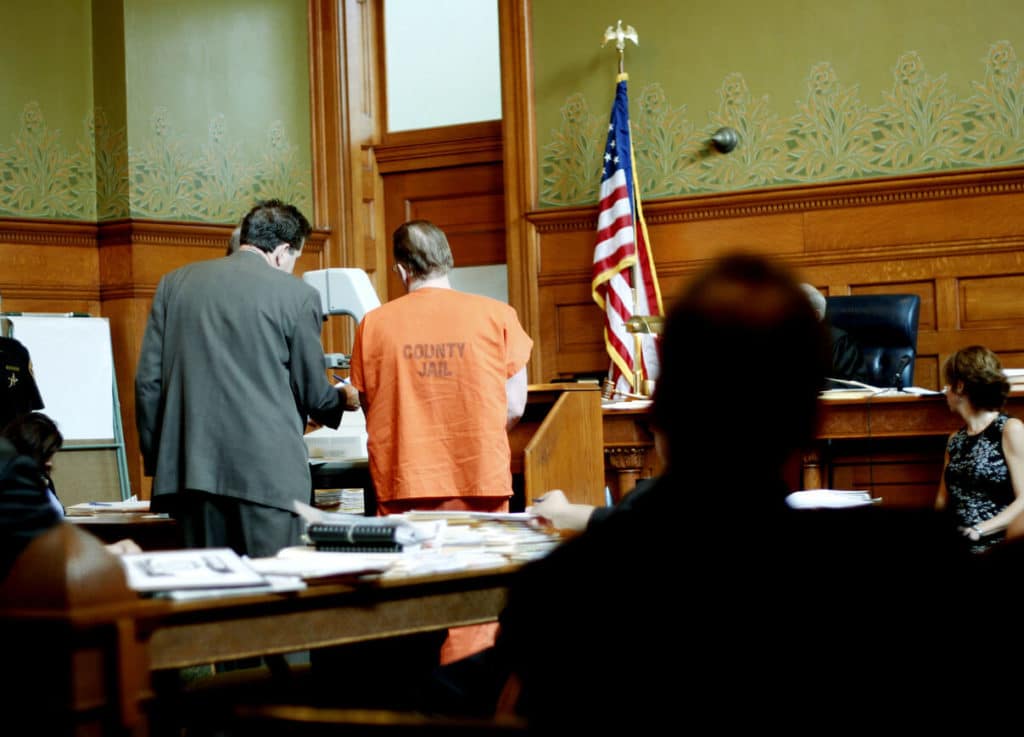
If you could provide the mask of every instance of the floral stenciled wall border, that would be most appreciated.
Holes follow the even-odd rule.
[[[84,121],[81,139],[66,146],[61,140],[61,130],[49,130],[39,103],[32,101],[24,106],[19,130],[10,146],[0,145],[0,216],[39,217],[93,220],[131,217],[212,222],[235,222],[256,199],[278,197],[308,212],[310,171],[299,162],[297,146],[291,144],[280,121],[272,122],[261,147],[254,153],[231,139],[222,113],[210,120],[207,143],[192,151],[175,132],[167,108],[158,108],[151,117],[149,138],[141,147],[128,147],[125,129],[112,129],[100,107]]]
[[[807,79],[807,94],[789,117],[773,111],[767,96],[755,97],[740,72],[727,75],[718,91],[720,103],[703,126],[687,118],[687,106],[673,107],[660,83],[647,84],[631,102],[631,124],[637,172],[645,198],[766,186],[925,172],[932,170],[1024,163],[1024,69],[1009,41],[992,43],[986,56],[984,79],[972,83],[973,93],[962,100],[947,86],[947,76],[930,76],[918,52],[901,53],[894,68],[892,88],[882,92],[883,103],[873,109],[860,99],[858,85],[843,85],[829,61],[814,65]],[[569,96],[561,109],[562,123],[541,150],[541,204],[557,206],[588,204],[596,201],[608,113],[594,114],[580,93]],[[737,130],[741,143],[729,156],[711,155],[706,144],[713,131],[726,125]]]

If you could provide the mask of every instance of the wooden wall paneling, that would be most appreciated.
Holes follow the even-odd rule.
[[[961,279],[960,284],[960,326],[964,328],[981,327],[1000,327],[1010,325],[1018,325],[1024,322],[1024,273],[1015,273]]]
[[[502,121],[495,120],[383,134],[381,143],[374,148],[378,166],[382,174],[464,166],[468,164],[502,161]]]
[[[350,240],[351,219],[344,216],[351,214],[352,208],[349,186],[351,163],[348,156],[343,155],[348,97],[342,68],[343,52],[343,17],[336,2],[308,0],[310,103],[313,191],[313,213],[308,214],[315,227],[323,229],[327,234],[325,246],[329,261],[342,262],[345,247]]]
[[[651,203],[645,207],[663,295],[668,303],[693,272],[713,257],[736,247],[771,254],[792,266],[801,279],[826,287],[829,294],[914,292],[923,298],[915,381],[920,385],[938,389],[941,364],[952,351],[970,343],[984,343],[1006,357],[1024,352],[1024,308],[1016,297],[1024,280],[1024,166],[996,169],[672,199]],[[542,312],[539,362],[548,379],[564,370],[592,372],[608,367],[602,348],[588,352],[582,344],[562,341],[559,330],[585,306],[581,296],[588,288],[595,208],[569,208],[526,213],[539,234],[538,299]],[[595,309],[594,318],[600,325],[601,315]]]
[[[922,244],[972,242],[987,238],[995,239],[1024,232],[1024,214],[1014,206],[1015,198],[1006,194],[999,195],[944,198],[924,202],[904,201],[837,208],[833,210],[809,212],[806,217],[807,251],[825,251],[860,250],[873,247],[918,246]]]
[[[350,188],[353,195],[353,207],[350,213],[353,241],[348,252],[352,259],[351,265],[366,270],[382,299],[385,295],[386,253],[389,247],[389,239],[384,231],[383,188],[373,149],[382,139],[384,130],[383,43],[380,31],[383,17],[383,3],[378,0],[345,0],[344,30],[345,34],[345,78],[349,103],[346,121],[348,138],[346,151],[352,162]]]
[[[802,221],[800,214],[787,213],[779,215],[756,215],[676,222],[668,221],[661,223],[648,215],[647,219],[652,247],[658,265],[663,259],[666,263],[711,259],[737,249],[769,256],[800,255],[804,252]],[[645,213],[656,208],[645,206]]]
[[[1024,350],[1019,350],[1015,351],[1002,351],[999,356],[1002,364],[1006,367],[1020,368],[1024,368]]]
[[[539,238],[535,226],[524,218],[524,214],[537,206],[536,143],[532,59],[531,0],[499,0],[499,42],[501,58],[503,145],[505,208],[506,250],[510,303],[516,308],[525,330],[539,343],[540,337],[540,310],[535,280],[538,273]],[[540,368],[541,351],[534,349],[527,371],[532,381],[544,381]]]
[[[503,174],[501,162],[493,158],[500,155],[500,146],[491,148],[492,161],[477,162],[475,154],[460,162],[454,154],[446,153],[441,166],[424,169],[395,170],[396,159],[388,158],[392,170],[383,172],[384,209],[385,227],[389,235],[400,225],[410,219],[422,218],[429,219],[445,231],[448,236],[456,266],[506,263],[505,218],[503,204]],[[393,262],[389,248],[387,253],[388,277],[388,300],[400,296],[404,291],[398,278],[390,269]],[[409,163],[414,166],[426,160],[412,153]]]
[[[87,223],[11,218],[0,220],[0,293],[3,310],[29,312],[58,312],[77,311],[100,315],[100,285],[96,248],[96,225]]]
[[[452,248],[456,266],[477,266],[506,264],[504,217],[504,198],[501,192],[479,194],[447,194],[437,197],[425,197],[410,202],[408,207],[411,217],[426,219],[439,225],[445,232]]]
[[[897,442],[887,439],[884,455],[879,448],[873,448],[870,440],[850,443],[848,448],[839,448],[837,457],[833,457],[832,488],[847,489],[871,489],[875,496],[881,497],[885,506],[919,508],[926,508],[934,506],[943,464],[945,437],[937,436]]]
[[[378,277],[382,264],[376,240],[382,218],[374,204],[379,200],[379,182],[375,180],[370,146],[379,140],[381,127],[379,93],[376,82],[378,70],[378,36],[376,28],[382,2],[362,0],[308,0],[310,50],[311,138],[313,150],[313,179],[314,223],[324,236],[323,253],[319,268],[352,266],[365,269],[380,294],[382,286]],[[329,320],[325,325],[323,340],[328,353],[349,352],[354,329],[347,320]]]
[[[589,285],[576,282],[551,286],[541,290],[539,327],[541,339],[535,345],[535,351],[545,358],[538,368],[544,381],[568,377],[574,374],[594,371],[594,356],[603,354],[604,346],[600,310],[592,300]]]

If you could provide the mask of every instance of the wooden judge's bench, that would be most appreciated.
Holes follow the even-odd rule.
[[[802,488],[830,488],[871,491],[885,506],[930,507],[934,502],[943,465],[946,440],[949,434],[963,425],[959,417],[949,411],[944,395],[887,394],[868,398],[821,400],[816,444],[804,454],[801,466],[791,481]],[[632,489],[638,479],[655,475],[661,470],[645,409],[604,411],[603,416],[605,467],[613,497],[617,498]],[[1012,416],[1024,418],[1024,391],[1018,390],[1011,393],[1005,410]]]

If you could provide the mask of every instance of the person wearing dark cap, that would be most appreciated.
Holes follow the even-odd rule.
[[[44,408],[44,404],[34,377],[29,351],[21,342],[11,337],[0,337],[0,428],[4,427],[17,416],[31,411]]]

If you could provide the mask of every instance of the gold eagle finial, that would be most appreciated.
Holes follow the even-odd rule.
[[[602,46],[606,45],[610,41],[614,40],[616,47],[620,52],[624,50],[626,39],[631,40],[635,45],[639,45],[638,35],[635,29],[630,25],[623,28],[621,19],[619,19],[616,27],[610,26],[606,29],[603,39]]]

